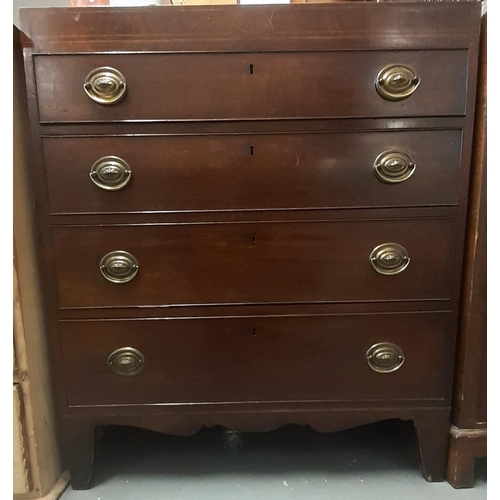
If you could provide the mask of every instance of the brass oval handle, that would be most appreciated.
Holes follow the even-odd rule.
[[[125,96],[127,88],[125,77],[117,70],[111,67],[99,67],[90,72],[85,79],[84,88],[87,95],[95,102],[102,105],[108,105],[115,104],[122,100]]]
[[[394,243],[384,243],[373,249],[369,257],[373,268],[379,273],[385,275],[395,275],[400,273],[406,269],[411,261],[407,250],[401,245]]]
[[[366,357],[369,367],[374,371],[378,373],[390,373],[400,369],[405,360],[403,353],[400,347],[391,343],[384,342],[382,343],[378,343],[370,347],[366,353]]]
[[[390,150],[382,153],[376,158],[373,167],[374,175],[381,181],[387,183],[398,183],[403,182],[413,175],[416,169],[416,165],[408,154],[400,151]]]
[[[100,262],[100,270],[105,279],[113,283],[121,284],[131,281],[137,274],[139,267],[137,259],[130,253],[123,251],[114,251],[105,255]]]
[[[399,64],[393,64],[387,66],[380,71],[376,80],[376,89],[380,96],[387,100],[396,101],[405,99],[412,95],[418,87],[420,83],[420,79],[413,70],[413,69],[408,66]]]
[[[111,371],[119,375],[126,376],[130,376],[135,375],[142,371],[145,365],[145,357],[143,353],[137,349],[130,347],[122,347],[114,351],[108,356],[107,365]]]
[[[92,166],[89,175],[93,183],[100,188],[105,190],[114,191],[120,190],[127,186],[131,179],[131,170],[128,164],[121,158],[113,156],[108,156],[98,159]]]

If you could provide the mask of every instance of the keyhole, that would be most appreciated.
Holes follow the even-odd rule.
[[[251,64],[249,66],[249,72],[252,76],[254,73],[254,66],[255,65]]]
[[[256,329],[257,328],[253,327],[252,336],[255,337],[256,337]]]
[[[256,233],[252,233],[252,243],[256,243],[256,238],[257,240],[256,236]]]
[[[249,148],[249,152],[250,156],[254,156],[254,147],[252,144]]]

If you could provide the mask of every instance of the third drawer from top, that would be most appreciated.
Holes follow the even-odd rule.
[[[70,227],[54,227],[53,232],[60,304],[61,308],[100,307],[124,307],[150,305],[298,303],[365,301],[450,300],[454,265],[455,218],[431,218],[426,219],[373,220],[349,220],[306,222],[270,222],[94,226]]]

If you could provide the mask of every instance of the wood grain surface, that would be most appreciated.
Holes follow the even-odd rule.
[[[65,321],[61,323],[61,335],[69,405],[102,405],[174,403],[192,404],[201,403],[306,401],[336,401],[341,406],[343,402],[368,400],[394,404],[398,399],[415,400],[415,404],[442,405],[447,397],[446,381],[450,341],[449,323],[450,313],[436,313],[279,317],[261,317],[241,319]],[[381,374],[370,369],[366,360],[367,349],[380,342],[394,342],[401,348],[405,356],[404,364],[396,372]],[[106,366],[107,357],[116,349],[127,346],[139,349],[145,356],[144,369],[135,376],[121,376],[114,373]]]
[[[261,54],[147,54],[64,56],[37,56],[35,62],[40,118],[41,122],[74,122],[141,121],[296,119],[366,117],[459,116],[465,113],[467,71],[467,50],[436,50],[432,51],[370,51]],[[89,72],[100,67],[113,67],[124,75],[128,89],[124,99],[113,106],[103,106],[92,101],[84,92],[83,85]],[[392,64],[401,64],[411,67],[422,80],[414,94],[401,101],[388,101],[377,93],[374,83],[380,71]]]
[[[75,488],[88,488],[93,464],[95,428],[100,425],[133,425],[185,435],[205,426],[222,425],[241,431],[265,431],[290,423],[306,424],[328,432],[387,418],[413,419],[417,430],[423,475],[429,481],[443,480],[448,449],[450,408],[472,150],[481,5],[475,2],[355,2],[314,5],[178,7],[127,9],[43,9],[22,11],[26,69],[35,157],[33,165],[49,335],[65,459]],[[114,66],[124,74],[128,88],[125,99],[115,106],[99,106],[87,97],[82,87],[87,74],[98,66]],[[422,81],[413,95],[399,102],[383,100],[374,87],[379,70],[392,63],[411,65]],[[122,156],[132,167],[132,181],[122,192],[108,193],[94,186],[87,175],[92,164],[103,155]],[[412,178],[398,185],[382,185],[372,172],[375,156],[389,148],[401,148],[415,157],[417,168]],[[388,242],[404,245],[412,258],[407,270],[396,276],[382,276],[373,270],[368,256],[375,246]],[[139,273],[130,283],[119,285],[106,282],[99,269],[100,257],[116,249],[130,252],[139,260]],[[371,344],[386,341],[401,345],[407,360],[394,374],[377,374],[369,369],[364,355]],[[135,377],[121,377],[110,372],[105,363],[110,351],[128,345],[143,350],[147,367]]]
[[[322,133],[159,136],[85,137],[43,138],[44,157],[50,196],[50,209],[52,214],[139,212],[149,211],[162,212],[187,211],[283,209],[437,206],[457,205],[460,166],[461,130],[446,130],[338,133]],[[132,171],[131,181],[123,190],[112,192],[98,188],[89,177],[90,168],[98,159],[112,155],[125,160]],[[396,184],[384,183],[374,175],[373,166],[377,158],[387,150],[407,153],[416,165],[415,173],[406,181]]]
[[[450,300],[453,263],[452,255],[455,221],[451,219],[422,219],[418,220],[265,223],[158,225],[54,228],[53,232],[60,304],[62,308],[165,305],[296,303],[369,301]],[[379,244],[396,242],[406,248],[411,259],[408,268],[394,276],[382,276],[371,267],[370,254]],[[99,263],[103,256],[117,249],[131,253],[139,261],[139,272],[132,281],[122,284],[109,283],[101,274]]]

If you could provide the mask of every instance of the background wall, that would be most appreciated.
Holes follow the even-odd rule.
[[[19,27],[19,13],[18,15],[19,8],[30,7],[66,7],[71,5],[71,0],[13,0],[13,21],[15,25]]]

